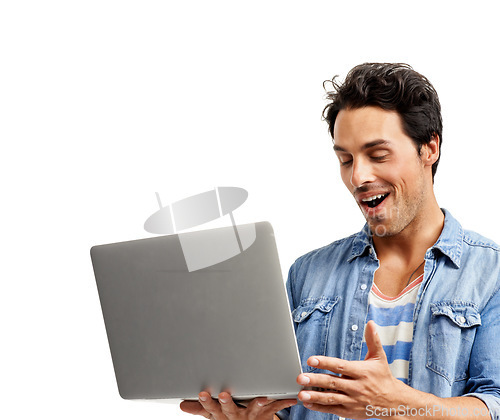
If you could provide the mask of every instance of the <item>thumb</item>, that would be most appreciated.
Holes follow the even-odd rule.
[[[208,413],[198,401],[191,401],[185,400],[180,403],[180,408],[183,412],[196,415],[206,416]]]
[[[377,326],[373,320],[371,320],[366,324],[365,335],[365,340],[367,345],[368,351],[364,360],[373,359],[387,360],[380,338],[377,332]]]

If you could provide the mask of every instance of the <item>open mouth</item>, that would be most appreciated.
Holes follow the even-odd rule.
[[[389,194],[390,193],[385,193],[387,194],[381,194],[366,198],[367,199],[365,199],[360,200],[370,208],[374,208],[381,204]]]

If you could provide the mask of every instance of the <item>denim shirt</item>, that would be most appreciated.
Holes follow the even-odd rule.
[[[493,420],[500,418],[500,247],[493,242],[473,232],[464,230],[448,211],[444,210],[445,222],[439,239],[425,254],[424,277],[418,292],[413,317],[413,343],[410,355],[408,384],[414,388],[440,397],[473,396],[482,400],[488,407]],[[311,355],[323,355],[350,360],[360,360],[368,306],[368,299],[375,273],[379,265],[369,228],[366,224],[361,232],[311,252],[297,259],[290,269],[287,288],[303,371],[331,373],[307,366],[306,361]],[[282,419],[334,419],[338,416],[311,411],[299,404],[278,414]]]

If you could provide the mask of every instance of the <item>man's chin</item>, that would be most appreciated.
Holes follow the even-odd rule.
[[[385,237],[392,236],[393,234],[390,230],[386,225],[387,224],[379,223],[374,223],[369,220],[368,222],[371,232],[373,236],[381,237]]]

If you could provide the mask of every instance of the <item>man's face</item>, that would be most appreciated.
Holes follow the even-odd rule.
[[[341,176],[344,183],[355,198],[367,221],[373,234],[377,236],[390,236],[398,234],[425,212],[424,208],[430,189],[432,192],[432,177],[430,167],[425,165],[420,158],[413,140],[404,133],[399,114],[394,111],[386,111],[377,107],[366,107],[358,109],[341,110],[336,119],[334,129],[334,148],[340,163]]]

